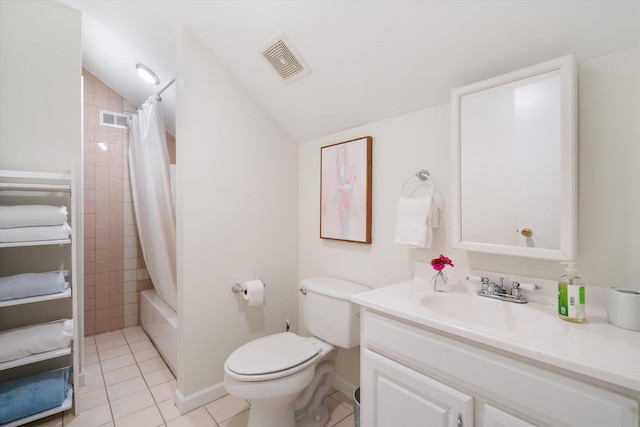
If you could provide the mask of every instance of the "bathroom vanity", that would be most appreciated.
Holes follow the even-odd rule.
[[[431,282],[420,278],[415,279],[356,295],[351,300],[361,306],[361,425],[368,427],[401,426],[554,426],[635,427],[639,426],[640,388],[640,333],[617,328],[607,322],[606,311],[590,300],[586,324],[573,324],[557,318],[551,283],[546,283],[547,296],[536,295],[528,304],[518,304],[478,297],[473,287],[462,284],[450,293],[433,293]]]

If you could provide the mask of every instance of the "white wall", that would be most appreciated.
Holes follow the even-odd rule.
[[[414,259],[427,262],[442,253],[452,258],[456,266],[552,279],[559,277],[564,270],[555,262],[497,255],[472,253],[451,249],[450,225],[451,187],[452,179],[449,166],[451,159],[450,104],[446,104],[347,130],[304,143],[299,148],[300,246],[299,274],[301,278],[317,274],[334,275],[376,288],[410,278]],[[579,102],[580,114],[579,135],[579,251],[577,266],[580,275],[590,284],[606,287],[612,285],[640,288],[640,243],[634,222],[640,217],[640,129],[640,48],[579,65]],[[319,240],[319,162],[320,147],[365,135],[373,136],[373,225],[371,245]],[[393,243],[395,209],[404,181],[422,167],[430,170],[444,201],[440,228],[435,231],[433,249],[412,249]],[[338,363],[338,375],[351,384],[358,384],[358,363],[357,350],[340,352]]]
[[[80,166],[82,157],[81,148],[81,21],[80,12],[53,2],[38,0],[33,1],[3,0],[0,4],[0,169],[63,172],[70,170],[72,158]]]
[[[74,249],[82,261],[83,244],[82,121],[81,50],[81,15],[77,11],[53,2],[38,0],[31,1],[1,0],[0,5],[0,169],[61,173],[70,171],[75,161],[76,194],[77,206],[71,217],[76,236]],[[72,280],[76,288],[78,309],[79,348],[83,347],[83,261],[76,266],[77,277]],[[20,258],[13,266],[23,261],[28,264],[29,260]],[[84,375],[81,365],[76,374]],[[26,263],[18,271],[26,271]],[[82,365],[83,355],[79,355]]]
[[[299,266],[300,278],[324,274],[343,278],[375,288],[410,278],[414,260],[429,260],[442,253],[448,254],[450,227],[449,211],[450,175],[450,109],[448,104],[380,121],[313,140],[300,145],[299,176],[299,193],[300,251]],[[373,137],[372,194],[372,245],[326,240],[319,239],[320,147],[368,135]],[[440,227],[435,230],[433,248],[428,250],[411,249],[393,242],[396,213],[396,207],[404,182],[418,171],[427,168],[437,186],[438,196],[444,203],[444,214],[441,218]],[[348,388],[359,384],[358,365],[359,347],[352,350],[339,350],[336,375],[347,383],[335,385],[349,396]],[[428,184],[423,184],[415,177],[407,183],[405,193],[409,194],[415,187],[419,191],[430,191]]]
[[[258,337],[284,330],[287,317],[297,327],[298,175],[298,145],[253,100],[200,42],[186,30],[181,30],[178,41],[177,110],[177,154],[178,352],[178,393],[184,397],[183,409],[225,394],[222,388],[224,362],[230,353],[242,344]],[[264,306],[248,307],[231,289],[232,284],[260,277],[267,284]]]

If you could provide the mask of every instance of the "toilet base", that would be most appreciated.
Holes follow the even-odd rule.
[[[282,406],[265,406],[252,401],[249,415],[249,419],[247,427],[296,427],[295,416],[295,412],[292,403]]]

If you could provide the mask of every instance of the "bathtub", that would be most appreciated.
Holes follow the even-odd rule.
[[[157,294],[155,290],[146,290],[141,292],[141,298],[140,302],[141,312],[141,325],[154,344],[156,348],[169,367],[174,376],[176,376],[177,352],[177,313],[172,310]]]

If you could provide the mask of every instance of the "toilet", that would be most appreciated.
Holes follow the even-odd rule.
[[[323,404],[323,400],[333,384],[335,376],[335,360],[338,348],[354,348],[360,344],[359,306],[350,302],[352,295],[370,290],[367,286],[328,276],[319,276],[301,280],[302,308],[305,328],[314,336],[307,338],[301,337],[291,332],[278,333],[257,339],[238,348],[226,359],[224,385],[229,394],[251,401],[248,427],[293,427],[324,426],[329,418],[329,411]]]

